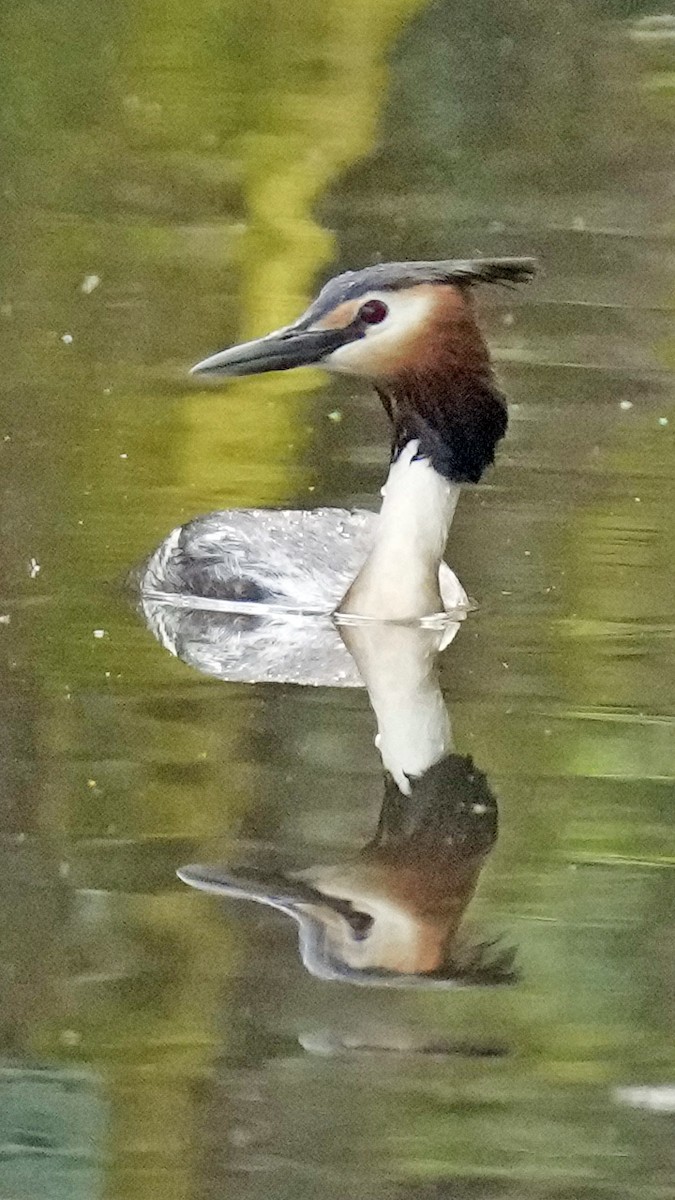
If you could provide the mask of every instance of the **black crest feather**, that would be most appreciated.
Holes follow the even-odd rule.
[[[357,298],[364,293],[375,290],[399,290],[426,283],[446,285],[470,286],[482,283],[525,283],[533,277],[537,268],[536,259],[529,257],[399,262],[379,264],[357,271],[347,271],[331,279],[324,287],[306,314],[308,323],[314,322],[340,304]]]

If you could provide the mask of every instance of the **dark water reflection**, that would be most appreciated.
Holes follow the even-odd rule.
[[[572,0],[566,6],[374,0],[92,6],[77,0],[28,6],[11,0],[2,7],[0,313],[4,570],[1,673],[0,1192],[11,1197],[387,1197],[660,1197],[673,1195],[672,1117],[622,1102],[617,1087],[673,1084],[674,898],[672,863],[675,680],[673,594],[673,29],[647,4]],[[471,921],[517,945],[521,980],[514,988],[437,991],[354,988],[323,983],[302,970],[290,921],[257,905],[228,909],[176,881],[177,864],[271,854],[309,864],[357,854],[374,830],[383,785],[364,691],[227,685],[202,678],[156,645],[115,585],[179,520],[226,505],[373,504],[387,458],[385,422],[365,390],[304,375],[241,382],[214,398],[186,386],[185,365],[232,338],[272,328],[299,310],[321,274],[377,259],[536,252],[547,273],[528,293],[486,296],[486,321],[513,413],[496,470],[462,498],[450,540],[453,567],[480,605],[446,655],[441,673],[458,752],[480,764],[500,802],[501,834],[470,907]],[[439,1053],[480,1045],[506,1054]]]

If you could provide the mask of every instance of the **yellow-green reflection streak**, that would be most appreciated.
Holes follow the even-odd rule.
[[[312,205],[341,171],[367,152],[372,145],[386,87],[386,58],[391,42],[405,20],[421,7],[424,0],[392,0],[384,7],[376,0],[354,0],[341,6],[313,0],[297,7],[275,0],[260,14],[251,8],[249,36],[244,42],[250,72],[244,104],[249,121],[228,143],[222,152],[237,161],[246,203],[246,223],[234,252],[240,283],[235,337],[243,339],[274,329],[299,313],[309,298],[319,273],[334,255],[334,236],[313,219]],[[184,478],[202,487],[222,485],[222,472],[213,425],[223,419],[227,424],[227,437],[255,462],[263,442],[265,455],[288,469],[268,472],[265,482],[256,477],[251,500],[269,505],[289,494],[289,472],[300,483],[294,468],[306,447],[309,431],[306,394],[318,384],[315,373],[294,372],[229,384],[217,418],[213,398],[187,396],[184,402]],[[298,47],[302,47],[303,69],[298,69]]]
[[[214,39],[220,48],[213,88],[228,112],[217,114],[208,96],[210,79],[204,79],[200,97],[205,128],[220,124],[218,153],[222,173],[236,176],[245,201],[245,220],[239,232],[231,215],[225,225],[215,220],[204,235],[219,263],[225,242],[240,280],[233,334],[241,339],[277,326],[300,311],[334,252],[334,238],[312,218],[312,205],[337,175],[371,148],[386,89],[386,55],[395,34],[424,0],[356,0],[343,4],[314,0],[296,6],[277,0],[265,5],[233,5],[222,14],[220,28],[209,28],[211,9],[199,6],[186,24],[184,6],[174,3],[174,18],[157,34],[153,9],[144,10],[148,26],[137,33],[152,61],[168,64],[177,57],[203,53],[204,41]],[[238,950],[210,937],[221,917],[205,920],[203,907],[186,898],[164,904],[143,897],[138,918],[150,945],[158,921],[163,937],[180,949],[172,952],[172,988],[166,988],[165,1011],[154,1020],[150,1012],[137,1029],[138,1016],[115,993],[97,1031],[95,1010],[88,1010],[89,1047],[105,1046],[105,1027],[114,1029],[122,1063],[104,1072],[111,1108],[110,1153],[119,1168],[108,1182],[109,1194],[124,1200],[161,1193],[164,1200],[181,1200],[193,1191],[195,1170],[189,1086],[212,1052],[211,1039],[218,997],[214,981]],[[236,449],[237,461],[251,461],[250,486],[232,502],[271,504],[298,490],[299,465],[307,439],[307,393],[317,382],[309,371],[231,384],[222,398],[187,391],[181,406],[182,429],[176,438],[177,474],[184,486],[223,495],[221,441]],[[153,140],[153,125],[167,110],[181,118],[180,73],[153,71],[152,99],[130,85],[130,123],[140,110],[145,139]],[[226,737],[235,740],[241,718],[233,708]],[[224,795],[220,829],[231,820],[230,797]],[[121,919],[113,903],[109,916],[113,929]],[[152,1046],[157,1046],[161,1062],[147,1060]],[[262,452],[269,470],[255,469]],[[208,809],[214,795],[199,799]],[[186,35],[178,47],[176,28]],[[195,346],[195,358],[209,348]],[[222,88],[230,73],[231,91]]]

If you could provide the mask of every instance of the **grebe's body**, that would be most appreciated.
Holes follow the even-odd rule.
[[[369,511],[320,508],[312,510],[226,510],[209,514],[174,530],[147,561],[142,575],[141,610],[148,626],[166,649],[202,673],[230,682],[294,683],[317,686],[363,687],[363,678],[331,618],[353,581],[360,577],[377,541],[378,514]],[[438,578],[443,613],[443,646],[453,639],[469,605],[463,588],[447,564],[441,562]]]
[[[319,508],[305,510],[237,509],[212,512],[175,529],[147,561],[143,585],[172,594],[193,593],[204,598],[247,605],[252,604],[317,615],[333,613],[367,557],[373,543],[377,516],[374,512]]]
[[[506,403],[495,382],[487,349],[474,317],[470,291],[475,282],[519,282],[529,278],[535,268],[531,258],[387,264],[339,276],[328,283],[307,311],[297,322],[262,338],[215,354],[192,369],[198,376],[237,376],[312,364],[371,380],[393,425],[392,459],[379,514],[317,508],[314,512],[234,511],[213,513],[173,531],[145,565],[141,579],[142,600],[177,597],[277,610],[328,613],[393,620],[417,619],[467,608],[466,592],[442,559],[461,484],[479,480],[507,426]]]
[[[428,612],[462,610],[469,604],[464,589],[446,563],[438,560],[445,544],[445,528],[435,534],[438,547],[431,547],[431,566],[428,572],[418,546],[406,571],[408,551],[416,531],[406,528],[406,517],[415,517],[400,490],[390,484],[385,491],[381,513],[325,507],[305,510],[238,509],[213,512],[174,529],[147,561],[143,575],[143,590],[172,595],[195,595],[207,600],[259,605],[317,615],[334,613],[358,578],[361,586],[367,582],[372,595],[378,587],[391,590],[394,582],[387,578],[388,564],[393,561],[402,577],[398,582],[400,603],[411,605],[403,591],[429,589]],[[421,461],[412,467],[408,460],[414,452],[414,443],[405,449],[389,475],[395,482],[406,474],[419,475],[422,489],[431,470]],[[424,521],[419,536],[430,536]]]

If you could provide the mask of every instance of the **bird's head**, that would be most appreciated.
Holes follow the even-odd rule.
[[[191,373],[204,377],[234,377],[311,365],[369,379],[378,390],[394,428],[394,451],[416,437],[422,455],[430,458],[438,471],[455,482],[476,481],[494,456],[494,447],[506,428],[506,405],[494,382],[487,347],[476,321],[471,296],[471,286],[483,282],[519,283],[531,279],[536,265],[531,257],[380,264],[357,272],[347,271],[328,282],[300,319],[259,339],[230,347],[196,364]]]
[[[504,258],[381,264],[358,271],[348,271],[330,280],[305,312],[296,321],[258,339],[230,347],[197,363],[190,373],[206,377],[235,377],[310,365],[385,382],[451,351],[458,361],[469,359],[468,365],[478,368],[486,353],[476,326],[469,295],[470,286],[482,282],[518,283],[530,280],[535,270],[534,258]]]

